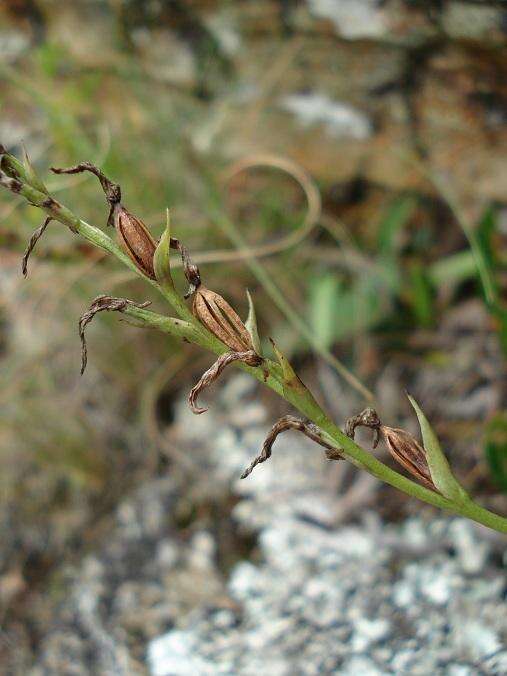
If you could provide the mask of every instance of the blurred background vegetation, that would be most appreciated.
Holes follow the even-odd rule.
[[[95,178],[50,176],[48,169],[90,159],[122,186],[124,203],[159,236],[169,205],[174,230],[200,261],[205,281],[246,315],[245,287],[254,295],[262,336],[275,336],[340,422],[363,406],[364,398],[338,375],[333,365],[337,359],[375,393],[387,422],[397,425],[408,413],[403,389],[413,391],[435,424],[464,483],[501,511],[507,484],[505,356],[507,352],[507,166],[506,11],[496,2],[378,2],[339,3],[262,0],[253,1],[5,0],[0,7],[0,141],[18,155],[23,142],[51,190],[81,217],[104,228],[107,209]],[[90,364],[80,380],[77,318],[99,292],[153,302],[158,312],[166,309],[139,280],[53,222],[31,258],[27,282],[20,275],[20,256],[32,231],[40,224],[40,214],[2,193],[0,197],[0,520],[2,531],[0,594],[11,624],[24,617],[37,585],[58,585],[54,561],[79,555],[94,538],[117,500],[145,477],[167,472],[181,460],[167,437],[174,400],[210,361],[194,349],[103,315],[89,331]],[[314,199],[317,185],[323,208],[308,214],[307,190]],[[403,500],[384,487],[392,500],[392,517]],[[247,260],[234,251],[246,247],[259,254]],[[251,167],[238,172],[238,160]]]

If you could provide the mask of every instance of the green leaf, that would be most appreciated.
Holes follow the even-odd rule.
[[[170,217],[169,208],[166,211],[166,227],[161,237],[154,254],[153,262],[155,275],[158,282],[162,287],[174,289],[174,285],[171,274],[170,267],[170,236],[171,232],[170,223]]]
[[[248,289],[246,291],[249,306],[249,310],[247,319],[245,325],[251,337],[253,346],[255,351],[258,355],[262,356],[260,339],[257,326],[257,322],[255,309],[251,295]]]
[[[438,490],[447,498],[457,504],[465,502],[469,499],[467,494],[453,475],[446,457],[442,450],[437,437],[426,417],[416,401],[409,395],[407,396],[417,415],[422,434],[423,442],[432,479]]]
[[[377,249],[382,257],[393,258],[397,255],[399,247],[398,241],[399,233],[412,217],[417,206],[417,200],[412,196],[404,196],[394,200],[390,205],[385,215],[380,222],[377,238]]]
[[[410,293],[410,300],[414,314],[419,325],[423,327],[428,327],[432,325],[434,313],[433,310],[433,302],[431,289],[426,271],[419,261],[414,261],[409,268],[409,272],[411,284]]]
[[[328,349],[331,347],[335,339],[335,329],[337,313],[336,303],[340,285],[340,280],[334,273],[329,272],[311,279],[309,295],[310,322],[315,338],[323,348]]]
[[[49,195],[48,190],[42,181],[37,174],[33,166],[26,150],[25,146],[23,144],[23,163],[25,172],[27,179],[31,186],[43,193]]]

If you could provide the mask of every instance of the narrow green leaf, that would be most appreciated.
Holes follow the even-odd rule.
[[[23,163],[25,171],[26,176],[29,183],[36,189],[48,195],[49,195],[48,190],[36,172],[33,166],[26,150],[25,146],[23,144]]]
[[[377,249],[381,256],[390,258],[394,258],[398,254],[399,245],[398,240],[400,231],[406,226],[417,207],[417,200],[412,196],[406,195],[396,199],[389,205],[387,212],[382,219],[380,223],[377,238]]]
[[[418,261],[414,261],[409,268],[409,274],[411,283],[410,294],[410,300],[414,314],[419,325],[428,328],[432,323],[434,314],[432,292],[426,272],[422,264]]]
[[[434,483],[437,488],[443,495],[457,504],[465,502],[468,498],[467,494],[453,475],[446,457],[443,452],[437,437],[426,417],[416,401],[409,395],[407,396],[417,415],[422,434],[423,442],[431,475]]]
[[[337,275],[333,272],[327,272],[322,275],[317,276],[311,280],[309,291],[310,324],[314,333],[315,338],[324,349],[329,349],[332,345],[335,339],[335,329],[337,313],[336,302],[340,287],[340,281]]]
[[[163,287],[174,289],[174,285],[171,274],[170,267],[170,235],[171,231],[170,224],[170,216],[169,209],[166,209],[166,227],[161,237],[155,252],[153,260],[155,275],[159,284]]]
[[[248,289],[246,291],[249,306],[249,310],[247,319],[245,325],[251,337],[253,346],[255,351],[258,355],[262,356],[261,348],[261,344],[258,331],[256,315],[255,309],[251,295]]]

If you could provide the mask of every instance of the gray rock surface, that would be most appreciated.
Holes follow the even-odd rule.
[[[223,386],[216,388],[208,414],[194,418],[183,400],[176,407],[171,440],[183,446],[201,470],[201,477],[184,498],[193,502],[194,496],[213,504],[227,504],[227,512],[214,524],[197,517],[187,526],[181,524],[181,490],[176,477],[148,481],[120,505],[102,546],[68,575],[66,595],[47,632],[33,676],[49,674],[150,674],[154,676],[247,675],[265,673],[271,676],[299,674],[443,674],[453,676],[507,673],[504,543],[491,532],[461,519],[438,517],[426,511],[397,525],[385,525],[374,511],[362,510],[358,521],[336,526],[337,500],[329,472],[341,463],[328,464],[320,450],[293,433],[278,438],[271,460],[258,467],[247,481],[236,479],[256,453],[271,422],[264,407],[253,397],[252,382],[244,376],[234,376]],[[235,538],[253,537],[257,546],[227,568],[220,564],[220,523]]]

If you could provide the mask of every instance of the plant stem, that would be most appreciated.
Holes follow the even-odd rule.
[[[297,381],[287,381],[279,364],[266,358],[260,367],[251,367],[239,362],[238,366],[268,386],[297,409],[321,429],[325,438],[351,463],[404,492],[427,503],[469,518],[500,532],[507,532],[507,519],[482,508],[467,497],[459,503],[453,502],[445,497],[418,484],[388,467],[353,441],[336,425],[329,418],[304,385]],[[195,319],[188,308],[172,289],[161,286],[144,275],[114,241],[101,230],[76,217],[70,210],[52,198],[33,187],[22,165],[10,155],[3,153],[2,170],[6,167],[9,173],[0,172],[0,184],[14,193],[22,195],[31,204],[44,210],[49,216],[67,226],[92,244],[112,254],[131,270],[161,292],[179,314],[181,319],[163,316],[153,312],[130,305],[123,312],[147,327],[154,328],[196,344],[219,355],[229,349]]]
[[[254,368],[239,363],[239,366],[265,384],[290,403],[322,430],[326,439],[351,463],[396,488],[431,505],[459,514],[498,531],[507,533],[507,519],[485,509],[468,499],[458,505],[441,495],[418,484],[388,467],[346,435],[338,426],[334,424],[306,389],[301,390],[282,386],[278,364],[266,358],[264,365]],[[181,320],[165,317],[144,309],[129,306],[123,312],[151,327],[195,343],[218,354],[224,353],[228,349],[222,346],[217,349],[207,337],[195,331],[193,326]],[[267,380],[262,372],[264,368],[269,374]]]

